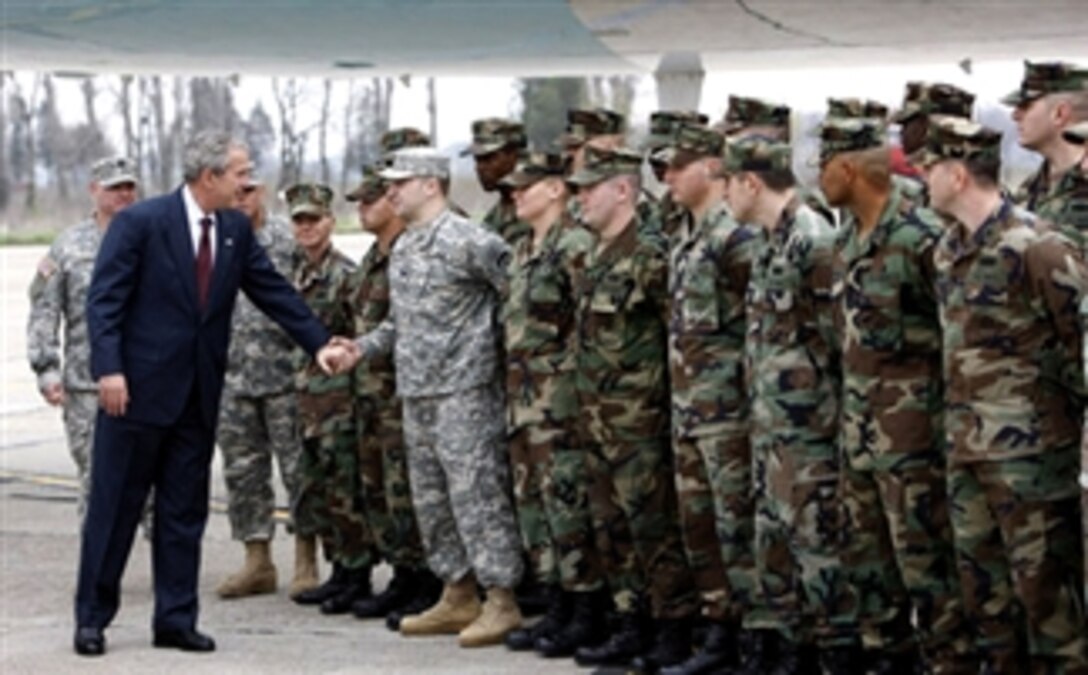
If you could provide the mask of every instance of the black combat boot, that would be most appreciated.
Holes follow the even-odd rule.
[[[538,582],[532,574],[524,574],[521,580],[514,590],[516,601],[523,616],[536,616],[545,613],[549,605],[551,597],[550,593],[551,585]],[[525,570],[533,569],[526,555],[525,562]]]
[[[655,633],[653,647],[648,651],[633,659],[631,664],[632,668],[642,673],[656,673],[662,668],[677,665],[687,660],[692,655],[691,617],[676,619],[662,619],[655,622]]]
[[[854,675],[865,672],[863,661],[863,656],[860,645],[841,645],[843,646],[826,647],[820,650],[819,661],[826,675]]]
[[[921,659],[917,649],[910,649],[904,652],[875,651],[867,652],[865,662],[867,672],[871,675],[917,675],[921,670]]]
[[[810,643],[799,643],[779,638],[778,659],[770,675],[821,675],[822,671],[819,658],[819,653],[815,645]]]
[[[646,617],[638,612],[628,612],[620,615],[617,627],[602,645],[578,648],[575,653],[575,662],[581,666],[626,666],[645,650],[648,634]]]
[[[386,624],[389,629],[395,632],[400,630],[400,622],[403,617],[421,613],[436,604],[442,594],[444,585],[429,569],[424,568],[416,572],[413,582],[415,586],[413,594],[404,604],[389,611],[386,615]]]
[[[356,617],[362,619],[384,617],[392,610],[406,603],[412,595],[415,573],[411,568],[396,565],[392,578],[386,588],[379,594],[360,599],[353,603],[351,610]]]
[[[526,651],[534,649],[537,640],[543,637],[552,635],[563,629],[571,618],[572,608],[572,595],[557,586],[551,586],[548,591],[549,595],[549,602],[543,618],[531,627],[517,629],[508,633],[505,639],[506,646],[513,651]]]
[[[347,582],[348,571],[338,563],[334,563],[331,575],[323,584],[298,594],[292,599],[297,603],[303,605],[317,605],[342,592]]]
[[[342,590],[338,593],[328,598],[321,603],[320,610],[323,614],[332,615],[344,614],[350,611],[354,603],[365,598],[370,598],[372,593],[371,584],[371,565],[347,571],[347,580]]]
[[[549,658],[569,657],[574,655],[579,648],[596,646],[605,641],[609,634],[607,627],[606,615],[610,601],[608,591],[598,591],[570,593],[571,610],[569,619],[560,631],[539,637],[533,647],[542,655]]]
[[[723,672],[726,668],[738,666],[739,660],[737,637],[740,629],[734,624],[719,622],[712,622],[705,636],[702,649],[683,662],[677,665],[661,668],[660,675],[704,675]]]
[[[772,672],[778,657],[778,646],[779,636],[776,631],[768,630],[743,630],[739,637],[739,645],[740,661],[738,667],[723,672],[732,675],[767,675]]]

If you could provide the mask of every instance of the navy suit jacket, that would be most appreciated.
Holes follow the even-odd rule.
[[[329,340],[329,334],[287,280],[277,272],[254,237],[249,220],[237,210],[216,211],[214,269],[206,308],[201,312],[197,297],[194,249],[181,190],[131,205],[114,217],[99,250],[87,300],[87,318],[91,348],[91,375],[96,379],[109,374],[125,375],[130,399],[125,418],[157,426],[169,426],[179,418],[195,386],[204,422],[214,428],[224,379],[234,303],[239,288],[312,356]]]

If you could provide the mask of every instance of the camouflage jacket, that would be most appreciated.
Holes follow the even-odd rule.
[[[376,241],[364,256],[357,272],[356,293],[354,300],[354,335],[364,335],[379,327],[390,314],[389,254],[382,253]],[[355,371],[355,390],[360,411],[366,419],[376,414],[387,420],[395,420],[401,417],[401,404],[396,395],[396,373],[391,352],[360,361]]]
[[[512,247],[525,236],[531,232],[528,224],[521,221],[517,218],[515,204],[512,198],[508,199],[501,198],[491,207],[482,220],[482,224],[489,229],[498,234]]]
[[[840,377],[834,327],[831,289],[835,234],[828,221],[797,199],[790,203],[754,261],[746,301],[748,328],[746,343],[746,378],[751,408],[751,432],[754,447],[787,452],[794,470],[790,476],[792,483],[833,478],[837,473],[837,456],[834,450],[837,439]]]
[[[429,223],[410,226],[400,237],[392,250],[389,267],[391,306],[390,316],[377,328],[361,338],[358,343],[366,358],[393,352],[396,367],[397,391],[401,397],[446,395],[474,387],[499,382],[500,373],[501,328],[498,315],[500,299],[506,288],[506,269],[511,251],[502,238],[486,229],[446,210]]]
[[[662,233],[667,237],[672,237],[683,225],[686,221],[690,212],[687,208],[681,205],[674,200],[671,193],[667,191],[659,201],[659,208]]]
[[[667,254],[665,241],[661,236],[644,232],[635,218],[615,240],[590,252],[576,282],[577,312],[576,380],[581,410],[582,429],[597,443],[640,442],[668,436],[669,394],[667,379]]]
[[[312,264],[300,251],[295,257],[293,282],[310,308],[332,335],[354,336],[354,314],[353,301],[357,293],[354,287],[357,282],[356,265],[344,254],[331,246],[320,260]],[[296,380],[303,438],[316,438],[332,432],[354,429],[355,419],[353,373],[347,373],[331,376],[326,375],[301,350],[296,350]]]
[[[743,368],[745,333],[745,297],[752,261],[763,240],[763,233],[754,227],[737,223],[723,202],[708,211],[697,224],[690,216],[673,237],[668,270],[669,292],[668,350],[673,434],[678,437],[695,437],[737,432],[746,437],[747,399],[743,382]]]
[[[30,366],[36,374],[39,390],[60,382],[69,391],[97,391],[97,384],[90,374],[90,346],[85,314],[86,297],[103,234],[93,217],[64,231],[55,239],[46,255],[40,262],[29,289],[30,307],[27,329],[27,352]],[[64,322],[64,351],[62,360],[59,327]]]
[[[859,237],[853,215],[845,212],[846,223],[837,244],[833,278],[837,328],[841,342],[843,378],[841,439],[843,451],[856,469],[888,467],[906,462],[932,463],[939,451],[941,395],[940,356],[941,341],[935,294],[932,253],[941,230],[934,212],[916,207],[893,187],[887,204],[874,230],[864,238]]]
[[[1084,266],[1077,248],[1063,235],[1038,225],[1034,216],[1007,201],[972,234],[960,223],[953,223],[940,239],[935,255],[943,341],[943,357],[946,394],[945,428],[950,460],[958,462],[1008,460],[1079,445],[1082,410],[1081,332],[1078,322],[1078,308],[1085,286]]]
[[[577,417],[573,354],[575,317],[574,284],[577,268],[584,264],[584,258],[594,243],[591,233],[567,218],[563,218],[551,227],[535,250],[531,234],[518,242],[509,265],[509,288],[503,307],[508,401],[511,429],[529,424],[562,423]]]
[[[255,306],[245,295],[241,294],[237,299],[232,317],[231,335],[224,391],[228,394],[256,397],[278,394],[293,390],[296,364],[294,358],[295,345],[282,329]],[[290,225],[284,220],[270,217],[261,228],[255,231],[255,239],[265,250],[277,271],[288,277],[292,274],[293,260],[296,246]]]
[[[1062,174],[1056,182],[1051,180],[1049,162],[1044,162],[1037,172],[1024,181],[1014,194],[1014,201],[1022,207],[1034,213],[1047,222],[1054,224],[1083,251],[1088,251],[1088,186],[1088,175],[1077,165]]]
[[[647,189],[642,189],[640,197],[637,203],[637,209],[640,231],[644,233],[655,234],[661,234],[664,230],[663,214],[661,202],[651,193]]]

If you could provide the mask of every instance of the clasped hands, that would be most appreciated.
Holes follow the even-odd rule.
[[[323,347],[319,350],[316,356],[317,363],[326,374],[333,375],[345,372],[353,368],[361,358],[362,354],[357,344],[349,338],[339,336],[335,336]]]

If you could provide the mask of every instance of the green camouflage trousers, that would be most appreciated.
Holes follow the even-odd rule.
[[[325,433],[320,436],[304,439],[299,471],[300,478],[298,497],[293,510],[296,530],[301,535],[320,536],[326,559],[349,569],[358,569],[378,562],[373,535],[364,515],[358,465],[357,439],[354,424]]]
[[[508,440],[518,520],[523,546],[528,554],[533,573],[537,581],[546,584],[560,584],[565,591],[580,592],[596,590],[603,586],[601,563],[595,547],[593,529],[588,503],[586,453],[578,447],[571,431],[560,428],[547,428],[543,425],[530,425],[517,429]]]
[[[752,604],[752,593],[756,584],[753,544],[754,526],[751,487],[751,460],[747,432],[745,428],[736,434],[674,439],[675,458],[674,475],[684,549],[701,602],[703,616],[715,621],[730,620],[738,621]]]
[[[877,647],[894,652],[910,648],[916,638],[929,669],[936,674],[971,670],[970,643],[963,615],[963,603],[955,567],[949,512],[944,464],[935,458],[886,469],[857,470],[848,464],[843,470],[843,497],[851,524],[844,554],[847,571],[859,595],[858,618],[866,647]],[[915,613],[916,637],[910,636],[910,613]]]
[[[392,565],[418,569],[426,567],[425,557],[413,506],[408,471],[408,462],[399,415],[384,415],[379,417],[366,411],[364,405],[359,417],[359,466],[366,520],[371,528],[377,548],[383,558]]]
[[[222,399],[217,435],[217,443],[222,454],[224,475],[228,500],[228,513],[233,539],[241,541],[259,541],[271,539],[275,528],[273,518],[275,496],[272,482],[274,457],[277,462],[290,503],[294,503],[298,488],[298,466],[301,449],[297,411],[297,399],[294,392],[258,397],[238,396],[225,392]]]
[[[1087,673],[1084,608],[1081,599],[1083,560],[1078,492],[1079,455],[1076,448],[1062,448],[1022,459],[952,465],[948,477],[958,568],[963,588],[967,615],[978,629],[977,645],[994,672]]]
[[[825,647],[856,644],[859,631],[856,618],[858,598],[849,581],[842,559],[846,530],[846,513],[841,500],[839,475],[832,456],[834,445],[826,443],[829,458],[817,465],[799,466],[788,451],[769,444],[753,446],[753,464],[756,506],[755,527],[755,554],[760,586],[758,618],[752,628],[771,628],[795,641],[815,643]]]
[[[605,574],[617,608],[624,613],[633,612],[644,597],[649,599],[654,618],[665,619],[693,616],[698,610],[698,599],[691,573],[683,551],[679,526],[672,464],[667,440],[662,438],[639,442],[627,442],[604,446],[593,444],[587,454],[589,479],[589,499],[598,550],[602,556]]]

